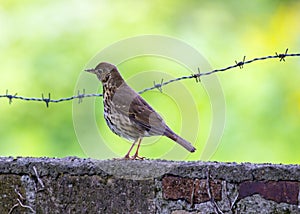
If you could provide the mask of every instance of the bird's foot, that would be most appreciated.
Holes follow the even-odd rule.
[[[146,157],[141,157],[136,154],[131,157],[129,158],[132,160],[144,160],[145,158]]]
[[[127,153],[124,157],[120,158],[114,158],[114,160],[144,160],[145,158],[146,157],[141,157],[136,154],[132,156],[129,156]]]
[[[131,160],[131,158],[127,153],[124,157],[118,158],[113,158],[113,160]]]

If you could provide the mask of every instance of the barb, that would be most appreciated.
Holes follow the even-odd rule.
[[[161,78],[161,83],[160,84],[156,84],[154,80],[153,82],[154,86],[152,87],[157,88],[162,94],[162,92],[163,78],[162,80]]]
[[[244,56],[242,61],[239,62],[235,61],[236,65],[241,69],[242,69],[245,63],[246,56]]]
[[[79,104],[83,102],[83,98],[85,97],[85,89],[83,89],[83,93],[81,94],[80,95],[80,90],[78,90],[78,95],[77,93],[78,101]]]
[[[280,57],[280,61],[284,61],[285,63],[285,57],[287,56],[288,48],[287,48],[284,54],[277,54],[277,52],[275,52],[276,56],[278,56],[279,59]]]
[[[246,56],[244,56],[242,61],[239,62],[235,61],[235,64],[224,68],[219,69],[215,69],[207,72],[200,72],[200,68],[198,68],[198,72],[189,76],[184,76],[166,81],[164,83],[163,78],[160,83],[156,84],[154,80],[153,86],[142,90],[137,93],[141,94],[151,90],[158,89],[162,94],[162,87],[175,82],[187,79],[196,79],[196,83],[201,82],[201,77],[211,75],[215,73],[223,72],[238,67],[241,69],[245,66],[244,65],[252,63],[256,61],[259,61],[279,58],[279,62],[284,61],[288,57],[300,57],[300,53],[288,53],[288,47],[284,53],[279,53],[275,52],[275,55],[272,55],[254,58],[246,61]],[[49,107],[49,103],[55,103],[73,100],[78,98],[78,103],[83,102],[83,99],[87,97],[102,97],[102,94],[86,94],[84,88],[81,94],[79,90],[76,95],[69,97],[57,99],[50,99],[50,93],[48,93],[48,98],[45,98],[43,93],[41,98],[32,98],[17,96],[17,93],[13,94],[9,94],[7,89],[5,94],[0,96],[0,98],[6,98],[9,100],[9,104],[11,104],[13,99],[18,99],[28,101],[32,101],[45,102],[47,108]],[[86,70],[91,70],[90,68]]]
[[[47,109],[49,106],[49,101],[51,100],[50,97],[50,93],[48,94],[48,98],[44,98],[43,92],[42,95],[42,99],[46,104]]]
[[[198,73],[196,74],[192,74],[192,76],[196,79],[196,83],[200,82],[198,83],[202,82],[201,81],[200,75],[201,76],[200,68],[198,66]]]
[[[16,95],[12,95],[8,94],[8,90],[6,90],[6,96],[9,100],[9,104],[13,103],[12,102],[12,99],[15,98],[16,98],[17,93],[14,94]]]

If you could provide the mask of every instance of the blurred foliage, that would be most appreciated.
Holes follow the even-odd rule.
[[[186,42],[201,52],[208,60],[213,68],[221,68],[230,65],[236,60],[241,60],[244,55],[251,58],[282,52],[287,48],[292,52],[300,52],[300,12],[300,1],[257,1],[156,1],[103,1],[55,0],[51,1],[39,0],[24,1],[2,0],[0,4],[0,94],[4,94],[7,88],[10,92],[29,97],[40,97],[42,93],[52,93],[53,98],[67,97],[73,95],[77,79],[87,63],[98,51],[121,39],[144,34],[168,35]],[[300,58],[289,58],[284,62],[270,60],[246,65],[243,70],[236,69],[218,75],[221,81],[226,101],[226,124],[223,137],[217,151],[211,159],[219,161],[291,163],[300,163],[300,120],[300,94],[299,90],[300,74]],[[7,99],[0,99],[0,156],[84,156],[76,137],[72,122],[72,102],[50,104],[50,108],[46,108],[44,103],[28,102],[16,100],[9,106]],[[210,124],[210,103],[202,88],[195,105],[201,118],[200,125],[200,135],[190,126],[190,140],[195,134],[199,146],[197,154],[190,156],[189,160],[197,160],[207,136]],[[180,118],[172,114],[171,107],[177,111],[172,99],[157,101],[159,94],[153,91],[143,95],[155,108],[159,110],[173,129],[180,130]],[[111,147],[119,155],[125,153],[130,145],[113,136],[111,141],[121,141],[116,144],[112,143]],[[145,156],[150,157],[161,157],[160,145],[151,148],[145,148]],[[136,60],[135,72],[145,68],[146,60]],[[192,90],[201,88],[193,79],[184,82]],[[143,80],[150,86],[161,77]],[[102,128],[100,109],[97,115]],[[172,90],[182,83],[173,83]],[[177,71],[173,76],[181,76]],[[170,145],[174,145],[168,140],[164,139]]]

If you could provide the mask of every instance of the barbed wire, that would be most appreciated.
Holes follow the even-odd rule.
[[[165,83],[162,78],[160,83],[153,82],[153,86],[142,90],[137,93],[141,94],[145,92],[151,90],[158,89],[162,93],[162,87],[171,83],[179,81],[186,79],[194,79],[198,82],[201,82],[201,77],[210,75],[215,73],[222,72],[238,67],[241,69],[243,68],[245,64],[249,64],[256,61],[260,61],[269,59],[278,58],[285,63],[285,58],[290,57],[299,57],[300,53],[288,53],[288,47],[284,53],[279,53],[275,52],[275,55],[272,55],[254,58],[246,61],[246,56],[243,57],[242,61],[235,61],[235,64],[224,68],[219,69],[215,69],[207,72],[201,73],[199,67],[197,73],[188,76],[184,76],[166,81]],[[56,103],[65,101],[69,101],[74,99],[78,99],[78,103],[81,103],[83,100],[83,98],[92,97],[102,97],[102,94],[86,94],[84,88],[82,92],[78,91],[77,95],[72,95],[74,96],[64,98],[56,99],[51,99],[50,93],[48,93],[48,97],[44,97],[43,92],[41,98],[28,97],[18,96],[17,93],[13,94],[9,94],[7,89],[5,94],[0,96],[0,98],[6,98],[9,100],[9,104],[11,104],[13,99],[18,99],[26,101],[32,101],[45,102],[47,108],[49,107],[49,103]]]

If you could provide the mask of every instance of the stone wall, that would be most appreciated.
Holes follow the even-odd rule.
[[[2,157],[0,161],[0,213],[145,213],[171,213],[175,214],[184,213],[300,213],[299,204],[300,165],[246,164],[207,162],[181,162],[157,160],[138,160],[134,161],[118,160],[102,160],[82,159],[70,157],[61,159],[41,158],[22,158]]]

